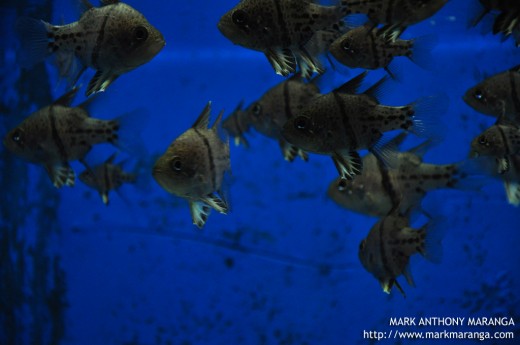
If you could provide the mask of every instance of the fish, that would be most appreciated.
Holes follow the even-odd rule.
[[[358,151],[362,149],[369,149],[382,158],[387,154],[380,149],[381,140],[383,133],[394,130],[402,130],[412,132],[420,136],[433,137],[438,135],[435,130],[436,124],[434,116],[444,113],[447,108],[447,97],[438,96],[426,97],[404,106],[389,106],[381,105],[377,98],[384,92],[385,84],[389,78],[386,76],[361,94],[355,94],[350,81],[329,93],[316,97],[303,108],[299,115],[289,119],[283,127],[282,134],[287,142],[307,152],[331,156],[334,163],[342,179],[349,180],[362,173],[362,161]],[[355,77],[362,80],[366,72]]]
[[[24,17],[19,19],[16,27],[21,39],[22,50],[20,56],[22,65],[29,68],[51,55],[55,55],[61,77],[68,77],[75,84],[84,71],[89,67],[97,71],[90,81],[86,92],[86,96],[103,91],[121,75],[134,69],[148,62],[160,52],[165,45],[164,37],[142,14],[130,6],[117,0],[101,0],[101,7],[95,7],[86,0],[82,0],[88,9],[83,13],[78,21],[64,25],[53,25],[42,20]]]
[[[78,160],[84,164],[84,158],[96,144],[109,143],[120,148],[137,153],[140,148],[138,142],[134,144],[132,141],[138,141],[133,128],[142,121],[137,113],[130,113],[111,120],[102,120],[91,117],[87,109],[90,99],[76,107],[70,106],[79,88],[74,88],[51,104],[31,114],[17,126],[9,131],[3,139],[3,144],[9,151],[27,161],[44,166],[48,175],[56,188],[64,186],[75,186],[75,173],[69,163]]]
[[[137,175],[134,173],[127,172],[123,170],[123,163],[114,164],[117,153],[110,156],[106,161],[101,164],[88,168],[79,175],[79,180],[86,185],[98,191],[105,205],[109,205],[109,192],[112,190],[116,190],[124,184],[128,183],[133,184],[137,182]]]
[[[270,138],[277,140],[281,149],[284,159],[291,162],[298,156],[305,161],[309,160],[306,152],[288,143],[282,136],[281,132],[284,124],[294,116],[299,114],[305,104],[320,94],[319,88],[316,84],[316,77],[312,82],[306,83],[301,74],[296,74],[271,88],[263,94],[261,98],[253,102],[246,110],[247,116],[252,127],[260,133]]]
[[[416,286],[409,268],[410,257],[418,253],[432,262],[439,262],[442,255],[441,234],[441,226],[439,221],[429,221],[418,229],[411,227],[409,218],[401,215],[394,210],[379,220],[371,229],[366,238],[362,240],[359,246],[358,257],[363,267],[377,279],[385,293],[390,294],[394,285],[406,297],[404,290],[396,279],[403,274],[410,286]]]
[[[506,71],[499,73],[487,78],[476,85],[467,90],[463,97],[464,102],[480,113],[493,116],[499,118],[503,118],[520,124],[520,64]]]
[[[478,189],[480,180],[472,179],[476,171],[467,161],[449,164],[432,164],[423,162],[423,156],[431,145],[431,141],[426,141],[407,151],[396,153],[392,166],[387,166],[373,154],[369,153],[363,157],[363,173],[350,181],[343,181],[338,177],[330,183],[327,194],[334,202],[340,206],[362,214],[377,217],[383,217],[396,208],[402,215],[410,211],[421,210],[421,202],[427,193],[431,191],[446,188],[455,188],[469,190]],[[395,147],[403,141],[407,134],[402,133],[390,141],[386,145]]]
[[[322,74],[325,70],[318,56],[325,51],[329,44],[347,30],[347,25],[342,19],[341,9],[337,6],[324,6],[310,0],[242,0],[237,5],[222,16],[218,23],[218,28],[223,35],[233,43],[249,49],[263,52],[277,74],[284,76],[296,72],[298,68],[305,77],[309,77],[314,73]]]
[[[157,159],[153,168],[152,175],[159,185],[168,192],[187,200],[189,204],[193,223],[200,229],[204,226],[212,208],[223,214],[228,214],[229,205],[226,199],[225,183],[223,183],[225,173],[230,172],[229,141],[221,138],[218,132],[218,126],[222,118],[222,111],[212,126],[208,128],[211,109],[210,101],[203,110],[194,125],[173,141],[164,154]]]
[[[247,116],[247,112],[243,108],[243,100],[227,118],[223,120],[222,124],[222,128],[226,131],[228,135],[234,138],[234,142],[235,146],[244,145],[245,147],[249,147],[249,143],[244,134],[249,131],[250,125],[249,120]]]
[[[330,54],[340,63],[351,68],[361,68],[373,70],[375,69],[384,68],[392,78],[396,79],[396,73],[391,69],[390,65],[394,58],[400,56],[405,56],[421,67],[428,68],[431,64],[431,59],[429,55],[436,42],[435,37],[431,35],[407,40],[396,38],[392,38],[380,34],[381,29],[373,28],[369,25],[362,25],[347,32],[337,39],[330,45],[329,50]]]
[[[485,156],[496,158],[498,174],[503,174],[509,170],[511,165],[511,156],[520,154],[520,125],[503,123],[497,123],[489,128],[472,140],[471,147],[470,157],[475,158]]]
[[[353,0],[341,0],[341,6],[345,16],[356,14],[363,14],[367,16],[373,28],[380,24],[384,25],[380,32],[394,36],[399,36],[402,31],[409,26],[421,22],[437,13],[449,0]]]

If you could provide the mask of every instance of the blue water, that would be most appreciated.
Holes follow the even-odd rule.
[[[364,338],[364,331],[423,331],[423,327],[389,326],[390,317],[511,317],[520,325],[520,255],[520,209],[507,204],[501,181],[489,178],[481,191],[439,191],[430,193],[424,202],[444,219],[443,260],[437,265],[415,256],[411,268],[417,287],[408,286],[403,278],[399,279],[407,295],[405,299],[395,288],[390,295],[384,294],[375,278],[363,269],[358,259],[358,245],[378,219],[345,211],[327,198],[325,191],[337,173],[329,157],[312,155],[309,162],[285,163],[275,141],[254,133],[248,136],[250,148],[231,146],[232,177],[230,183],[232,212],[226,216],[213,212],[202,232],[192,225],[187,203],[163,191],[149,175],[142,187],[127,185],[111,195],[110,206],[103,205],[97,193],[79,182],[74,188],[53,189],[42,167],[33,166],[9,156],[2,146],[2,183],[10,189],[2,195],[2,224],[2,276],[3,296],[0,311],[0,344],[142,345],[191,344],[373,344],[379,342]],[[213,119],[222,108],[229,114],[241,100],[250,103],[284,78],[276,76],[263,55],[232,44],[215,28],[220,16],[237,3],[230,0],[214,2],[198,0],[145,2],[130,0],[129,4],[143,13],[163,34],[168,45],[151,62],[123,76],[95,101],[92,112],[95,117],[109,119],[138,108],[146,114],[141,135],[149,154],[146,161],[132,164],[151,165],[173,140],[191,126],[208,100],[213,102]],[[452,1],[432,18],[405,31],[406,38],[436,33],[440,40],[432,55],[434,71],[425,71],[406,60],[400,64],[405,73],[403,82],[394,86],[384,100],[384,104],[403,105],[423,96],[445,93],[451,98],[448,112],[441,117],[445,127],[445,140],[426,154],[425,161],[439,164],[461,161],[468,156],[470,140],[493,123],[494,119],[471,110],[461,99],[465,91],[486,76],[511,68],[520,62],[520,52],[510,39],[502,43],[499,37],[481,33],[482,27],[467,29],[469,0]],[[2,12],[7,37],[3,51],[2,85],[4,105],[23,98],[15,85],[19,72],[14,52],[17,43],[12,27],[16,16],[7,2]],[[52,18],[39,16],[54,23],[70,22],[79,18],[78,6],[74,0],[53,1]],[[516,339],[485,341],[490,344],[520,344],[519,327],[436,327],[427,330],[513,332]],[[47,273],[36,280],[55,288],[52,278],[60,271],[59,309],[38,292],[43,286],[31,283],[37,271]],[[66,91],[65,82],[58,83],[55,69],[48,63],[49,80],[33,80],[34,89],[45,88],[55,99]],[[91,160],[107,158],[114,150],[109,145],[94,149]],[[389,344],[445,344],[441,341],[391,340],[382,341]],[[358,73],[355,69],[348,75],[338,72],[330,82],[330,89]],[[6,123],[13,114],[3,112],[2,131],[9,129]],[[90,69],[82,80],[84,86],[94,74]],[[370,80],[377,80],[383,72],[370,72]],[[36,104],[19,119],[46,104]],[[72,166],[78,173],[84,168],[75,161]],[[480,341],[458,340],[456,344],[472,344]],[[58,328],[63,332],[53,336],[50,330]],[[47,236],[49,226],[56,230]]]

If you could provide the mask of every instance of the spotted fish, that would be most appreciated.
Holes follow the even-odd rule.
[[[193,222],[199,228],[203,227],[212,208],[226,215],[229,209],[223,188],[223,182],[224,174],[230,170],[229,142],[221,138],[218,133],[218,126],[222,117],[222,112],[211,128],[208,129],[211,104],[208,103],[193,126],[172,142],[165,152],[156,162],[153,168],[153,176],[160,186],[170,193],[186,199],[189,203]]]
[[[449,0],[341,0],[341,5],[345,15],[358,14],[363,14],[367,16],[371,22],[373,27],[379,24],[383,24],[382,32],[388,33],[393,32],[394,35],[397,35],[410,25],[418,23],[432,16],[442,8]]]
[[[277,74],[285,76],[295,72],[298,68],[306,78],[315,73],[322,73],[324,69],[318,57],[335,38],[339,37],[347,28],[342,20],[343,14],[338,6],[323,6],[308,0],[242,0],[232,9],[223,15],[218,24],[219,29],[223,35],[235,44],[264,53]]]
[[[389,215],[385,216],[373,226],[368,235],[360,244],[358,255],[363,267],[378,280],[384,292],[389,294],[395,285],[404,296],[404,291],[396,279],[403,274],[410,286],[415,286],[409,267],[410,257],[418,253],[434,262],[439,261],[442,252],[439,225],[433,222],[427,223],[417,230],[411,227],[409,219],[393,211]]]
[[[101,7],[96,8],[86,0],[82,0],[88,8],[82,15],[78,21],[65,25],[52,25],[44,21],[27,18],[21,18],[16,25],[22,41],[22,51],[21,58],[23,65],[29,67],[42,60],[49,55],[54,54],[60,71],[60,76],[69,77],[74,84],[87,67],[95,69],[96,73],[90,82],[86,92],[87,96],[93,93],[103,91],[116,79],[122,74],[132,70],[139,66],[148,62],[161,51],[165,44],[162,34],[148,22],[142,14],[128,5],[116,0],[101,0]]]
[[[354,68],[376,69],[383,68],[394,78],[396,78],[396,73],[392,71],[390,65],[394,58],[400,56],[405,56],[422,67],[428,68],[431,64],[430,51],[432,50],[436,40],[434,36],[427,36],[406,40],[397,38],[393,39],[388,36],[379,34],[381,30],[377,28],[373,28],[369,25],[365,25],[353,29],[344,34],[333,42],[329,47],[329,51],[334,58],[342,64],[349,67]]]
[[[422,157],[431,143],[427,141],[407,151],[396,153],[391,167],[387,166],[371,152],[363,158],[363,173],[349,182],[338,178],[330,183],[327,194],[334,202],[343,207],[362,214],[378,217],[384,217],[393,209],[397,209],[402,214],[411,211],[420,209],[421,201],[428,192],[439,189],[448,188],[477,189],[479,181],[472,180],[472,166],[466,162],[439,165],[435,164],[424,163]],[[391,140],[387,145],[396,147],[404,138],[404,133]]]
[[[520,64],[506,71],[487,78],[481,82],[467,90],[463,98],[466,103],[478,112],[500,118],[504,118],[520,124]]]
[[[110,143],[121,148],[126,148],[132,150],[138,147],[127,141],[133,140],[134,134],[131,129],[139,120],[135,113],[131,113],[113,120],[101,120],[90,117],[86,108],[88,101],[76,107],[70,107],[71,103],[78,90],[74,88],[50,105],[43,108],[30,115],[20,124],[10,131],[4,138],[3,142],[8,150],[30,162],[43,165],[54,185],[59,188],[64,185],[73,186],[75,182],[75,174],[68,162],[76,160],[84,162],[84,158],[94,145],[102,143]]]
[[[366,149],[374,151],[379,151],[380,143],[383,133],[394,130],[403,130],[426,136],[435,136],[434,125],[436,121],[434,117],[446,111],[447,105],[447,99],[443,97],[428,97],[404,106],[386,106],[379,103],[378,98],[388,78],[386,77],[361,94],[355,94],[348,83],[327,94],[315,98],[305,106],[299,115],[289,119],[283,128],[283,136],[291,144],[305,151],[319,154],[330,155],[342,179],[351,179],[362,172],[362,160],[357,150]],[[377,152],[378,157],[384,157],[384,152]],[[363,78],[363,74],[355,78]]]
[[[117,154],[112,154],[104,163],[88,168],[79,175],[79,179],[88,186],[98,191],[105,205],[109,205],[109,192],[112,190],[116,190],[124,184],[128,183],[132,184],[136,182],[137,178],[136,174],[123,171],[122,163],[116,164],[114,162]]]

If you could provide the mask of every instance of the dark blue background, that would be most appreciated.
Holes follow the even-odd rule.
[[[232,174],[230,191],[233,211],[226,216],[213,212],[202,232],[192,225],[187,202],[166,193],[148,175],[143,186],[123,186],[120,195],[112,192],[110,207],[104,206],[96,192],[79,183],[73,188],[52,189],[47,193],[56,199],[53,218],[59,229],[47,241],[47,252],[59,258],[65,288],[61,295],[68,305],[62,311],[64,330],[59,343],[77,345],[110,344],[362,344],[375,343],[363,338],[363,330],[390,331],[389,318],[400,316],[508,316],[520,324],[519,279],[520,210],[507,204],[501,181],[489,178],[481,191],[440,191],[429,194],[424,203],[445,219],[444,254],[441,264],[433,264],[418,256],[411,261],[416,288],[410,287],[400,277],[407,299],[394,290],[390,296],[383,293],[377,281],[363,269],[356,255],[359,243],[377,220],[341,209],[326,197],[325,191],[337,173],[329,157],[311,155],[309,162],[285,163],[276,142],[255,133],[249,137],[251,148],[231,147]],[[232,45],[215,27],[221,15],[235,5],[236,1],[127,1],[163,33],[168,45],[149,63],[119,78],[94,104],[92,116],[109,119],[137,108],[145,108],[146,127],[141,134],[150,155],[138,164],[150,167],[157,155],[162,154],[171,141],[191,126],[208,100],[213,101],[213,119],[222,108],[229,114],[241,100],[251,103],[283,78],[274,74],[263,54]],[[406,59],[399,62],[405,73],[403,82],[392,87],[383,103],[401,106],[423,96],[444,93],[450,97],[450,110],[441,118],[446,126],[444,141],[425,155],[426,162],[449,163],[466,159],[471,139],[495,121],[470,109],[461,98],[465,91],[484,77],[520,64],[520,53],[511,40],[501,43],[499,36],[481,35],[482,27],[467,29],[470,1],[452,1],[430,19],[407,30],[403,37],[410,38],[434,33],[440,40],[432,55],[434,71],[424,71]],[[15,236],[29,248],[45,225],[30,216],[43,204],[26,202],[21,209],[11,203],[12,194],[3,193],[1,206],[6,213],[15,209],[25,215],[19,225],[12,220],[4,228],[17,228]],[[51,185],[42,167],[30,166],[26,173],[4,170],[4,183],[28,185],[22,197],[30,201],[43,184]],[[76,21],[80,13],[74,0],[54,1],[53,17],[44,19],[55,23]],[[53,66],[49,65],[51,91],[55,99],[65,91],[65,82],[58,83]],[[90,160],[102,160],[114,152],[111,146],[101,146],[92,153]],[[8,37],[13,41],[13,11],[2,10]],[[17,92],[8,72],[4,71],[4,99]],[[31,297],[16,312],[18,319],[31,318]],[[477,331],[516,331],[516,341],[496,341],[514,345],[519,338],[518,327],[470,329]],[[5,49],[3,59],[14,71],[19,69],[12,50]],[[18,344],[30,343],[32,325],[17,333]],[[4,279],[30,276],[35,268],[29,265]],[[354,70],[350,75],[336,74],[330,88],[359,73]],[[46,81],[34,80],[34,88],[45,87]],[[371,71],[370,80],[377,80],[383,73]],[[3,255],[17,256],[13,250],[3,248]],[[4,314],[1,319],[5,339],[7,321]],[[83,79],[84,86],[94,73],[91,69]],[[73,166],[77,173],[84,169],[76,161]],[[33,296],[31,286],[22,293]],[[3,295],[8,302],[15,296]],[[403,327],[399,330],[424,329]],[[46,104],[35,104],[33,110]]]

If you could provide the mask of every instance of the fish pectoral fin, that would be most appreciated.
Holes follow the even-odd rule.
[[[200,230],[204,226],[211,211],[211,207],[208,205],[202,202],[198,201],[190,201],[189,203],[193,224],[197,226]]]
[[[283,76],[287,76],[291,73],[295,73],[297,66],[297,62],[295,57],[293,53],[290,49],[274,48],[275,49],[269,49],[264,52],[265,55],[269,61],[276,73]]]
[[[97,71],[96,73],[89,83],[86,93],[86,96],[89,96],[94,93],[101,92],[105,91],[108,86],[115,80],[120,76],[106,71]]]
[[[351,151],[348,153],[343,155],[336,152],[333,153],[332,159],[342,179],[352,180],[355,176],[361,174],[362,170],[362,160],[357,151]]]
[[[505,156],[504,157],[496,158],[497,164],[497,169],[499,174],[503,174],[510,170],[510,162],[509,157]]]
[[[229,208],[227,202],[222,198],[216,194],[214,193],[210,193],[212,194],[208,194],[204,199],[203,197],[203,202],[207,203],[210,206],[217,211],[223,214],[227,214],[229,210]]]
[[[63,163],[60,165],[46,165],[47,172],[53,183],[56,188],[60,188],[65,185],[71,187],[75,185],[75,173],[68,163]]]

